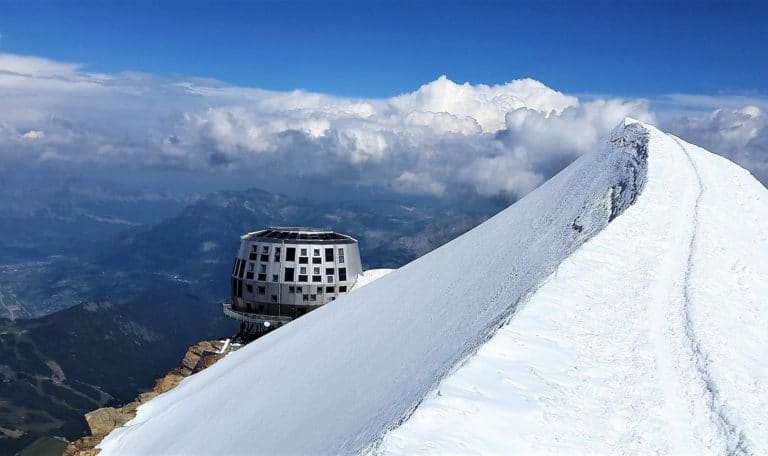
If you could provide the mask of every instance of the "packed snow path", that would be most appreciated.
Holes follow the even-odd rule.
[[[636,203],[561,265],[509,323],[432,391],[406,423],[389,433],[372,451],[385,454],[443,453],[656,454],[768,454],[768,337],[765,330],[768,319],[768,257],[768,192],[744,170],[722,158],[646,126],[651,131],[648,181]]]

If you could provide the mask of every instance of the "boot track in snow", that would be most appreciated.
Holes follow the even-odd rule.
[[[669,135],[677,144],[680,149],[686,156],[694,172],[698,188],[693,210],[693,224],[689,243],[683,289],[683,303],[682,310],[684,333],[691,350],[696,370],[704,386],[708,408],[712,415],[712,419],[717,428],[722,434],[726,443],[727,455],[751,455],[748,440],[743,430],[730,420],[717,386],[708,367],[708,359],[696,334],[692,317],[692,311],[693,303],[692,299],[691,282],[697,239],[700,205],[704,193],[704,189],[699,170],[689,152],[677,137]]]

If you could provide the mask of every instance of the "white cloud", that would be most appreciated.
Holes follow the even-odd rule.
[[[765,110],[759,105],[726,109],[684,117],[657,116],[647,100],[609,98],[584,100],[558,92],[533,79],[521,79],[498,85],[456,83],[443,76],[410,92],[387,99],[346,98],[302,91],[279,92],[232,86],[216,81],[196,79],[169,79],[134,73],[103,75],[86,72],[80,65],[0,53],[0,156],[3,160],[64,161],[87,165],[186,170],[187,175],[219,176],[223,186],[233,172],[253,176],[252,185],[269,187],[269,182],[290,182],[294,189],[316,188],[316,182],[352,189],[367,188],[404,193],[443,196],[471,194],[512,199],[527,193],[579,156],[599,146],[599,141],[627,115],[654,123],[663,117],[662,126],[675,129],[688,139],[732,157],[764,177],[768,139]]]
[[[768,183],[768,112],[763,108],[751,105],[738,108],[720,108],[701,116],[689,116],[681,118],[671,119],[666,127],[680,136],[711,150],[726,156],[749,170],[765,184]]]

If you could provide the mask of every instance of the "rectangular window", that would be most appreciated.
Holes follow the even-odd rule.
[[[260,261],[264,262],[268,262],[269,260],[269,255],[267,254],[264,254],[260,255]]]
[[[255,267],[255,263],[251,262],[249,262],[248,265],[248,270],[249,272],[253,272]]]
[[[335,293],[335,287],[331,286],[327,286],[325,289],[326,293]]]
[[[298,278],[298,282],[308,282],[308,276],[306,275],[299,275]]]
[[[309,295],[305,294],[302,297],[303,301],[308,301],[309,299]]]
[[[262,254],[268,254],[269,252],[269,247],[267,245],[263,245],[265,246],[262,246]]]
[[[271,302],[277,302],[277,295],[271,295]]]
[[[327,283],[331,283],[330,284],[334,283],[334,276],[332,275],[328,275],[327,278]]]
[[[347,291],[347,287],[345,286],[339,286],[339,293],[345,293]]]
[[[260,267],[260,272],[262,273],[266,273],[266,266],[265,264],[261,264]]]
[[[286,248],[286,261],[295,261],[296,251],[297,250],[293,247],[290,247]]]
[[[246,275],[246,279],[253,280],[254,276],[254,272],[247,272]]]
[[[237,271],[239,259],[236,258],[233,264],[231,275],[235,275],[236,270]]]
[[[284,277],[286,282],[290,282],[294,281],[294,268],[285,267],[285,273]]]
[[[267,275],[265,274],[258,274],[257,279],[257,281],[262,281],[266,282],[267,278]]]
[[[325,268],[325,274],[328,275],[334,275],[335,273],[335,269],[333,268]]]
[[[272,277],[272,282],[278,282],[279,280],[279,278],[277,274],[273,274]]]
[[[323,287],[321,286],[320,285],[317,289],[317,294],[323,294]]]
[[[299,257],[299,263],[302,264],[308,264],[308,257]]]
[[[296,289],[296,293],[301,293],[303,292],[303,288],[301,286],[297,286]]]
[[[289,286],[288,291],[293,294],[294,292],[295,294],[295,287],[293,286]]]
[[[312,263],[315,264],[322,264],[322,258],[320,257],[313,257],[312,259]]]
[[[341,263],[345,263],[344,250],[343,248],[339,248],[338,251],[338,262]]]
[[[305,248],[301,248],[300,251],[300,255],[303,256],[307,256],[307,249]]]
[[[242,278],[244,273],[246,262],[241,260],[238,273],[238,277],[241,278]]]
[[[257,244],[253,244],[252,247],[252,253],[257,253],[258,249],[258,245]]]
[[[309,300],[312,301],[316,301],[316,296],[315,294],[311,294],[309,297]]]
[[[320,256],[320,249],[316,248],[314,249],[313,250],[313,256]]]
[[[281,248],[279,247],[275,247],[274,252],[274,260],[275,262],[279,262],[280,261],[281,253]]]
[[[346,281],[347,279],[346,268],[339,268],[339,280],[342,281]]]
[[[334,261],[333,248],[326,248],[325,251],[325,261],[330,262]]]
[[[320,269],[322,268],[318,267],[314,267],[313,270],[313,274],[320,274]]]
[[[254,261],[257,259],[257,254],[255,252],[251,252],[249,255],[249,260]]]
[[[266,291],[266,288],[263,286],[258,286],[257,289],[259,295],[265,295]]]
[[[316,282],[317,283],[322,282],[322,276],[318,275],[313,275],[312,278],[312,282]]]
[[[300,270],[300,274],[307,274],[307,267],[301,267],[299,268]]]

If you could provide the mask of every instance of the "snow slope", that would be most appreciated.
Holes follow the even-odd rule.
[[[514,205],[473,230],[429,254],[256,341],[139,408],[137,417],[102,441],[103,454],[335,454],[365,451],[410,453],[429,449],[439,452],[530,450],[555,452],[684,451],[756,451],[765,448],[765,348],[760,322],[766,322],[765,296],[766,190],[735,165],[676,141],[650,127],[629,121],[618,127],[602,149],[584,157]],[[745,241],[732,242],[738,233]]]
[[[768,192],[748,173],[731,162],[651,128],[648,180],[635,204],[563,263],[516,316],[473,356],[432,391],[406,423],[386,436],[374,451],[379,454],[516,453],[561,454],[768,454]]]
[[[638,125],[629,125],[618,132],[615,141],[596,153],[583,157],[516,204],[466,234],[378,280],[275,331],[218,362],[215,366],[185,380],[176,388],[140,407],[136,418],[126,426],[111,433],[100,446],[106,454],[200,454],[352,453],[362,450],[406,417],[439,380],[492,334],[526,294],[532,291],[561,261],[602,228],[634,200],[645,178],[646,131]]]

